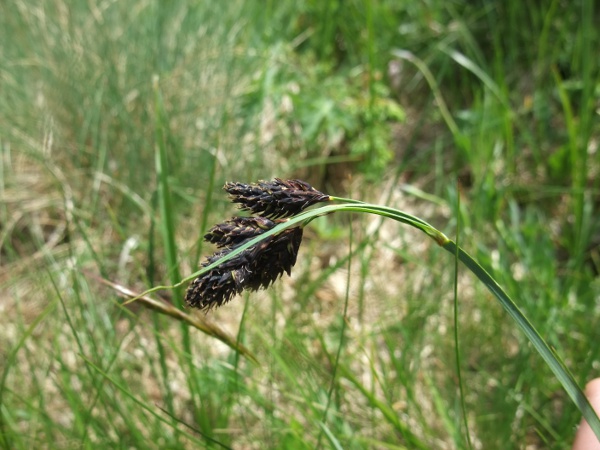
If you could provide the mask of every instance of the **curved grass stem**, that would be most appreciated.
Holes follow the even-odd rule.
[[[228,260],[270,236],[279,233],[288,228],[295,226],[304,226],[315,218],[336,212],[352,212],[373,214],[389,218],[421,230],[436,242],[440,246],[462,262],[491,292],[529,340],[555,375],[571,399],[580,411],[596,435],[600,440],[600,420],[580,387],[559,357],[550,347],[516,304],[485,269],[471,256],[443,233],[421,219],[405,212],[393,208],[346,199],[331,197],[332,200],[345,201],[345,203],[325,206],[302,212],[262,234],[250,240],[225,256],[184,279],[174,286],[160,286],[151,289],[128,301],[133,301],[142,296],[158,290],[178,287]]]

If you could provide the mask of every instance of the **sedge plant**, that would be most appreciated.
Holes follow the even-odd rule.
[[[555,375],[596,435],[600,440],[600,420],[578,384],[561,359],[550,347],[516,304],[485,269],[470,255],[444,234],[420,218],[394,208],[324,194],[302,180],[282,180],[277,178],[271,181],[261,181],[255,184],[226,183],[224,187],[233,202],[239,204],[240,208],[251,213],[251,217],[234,217],[214,226],[205,234],[205,240],[216,245],[219,250],[204,261],[201,269],[172,286],[156,286],[125,302],[130,303],[158,290],[180,288],[190,282],[185,298],[187,306],[208,312],[227,303],[235,296],[246,290],[254,291],[268,287],[285,272],[289,274],[296,261],[303,234],[303,228],[316,218],[328,214],[343,212],[375,214],[413,227],[423,232],[467,267],[492,293],[526,336]],[[308,209],[317,204],[321,206]]]

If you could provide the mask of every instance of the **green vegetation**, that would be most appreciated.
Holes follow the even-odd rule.
[[[389,205],[427,220],[452,238],[458,233],[459,244],[483,264],[559,354],[580,384],[599,374],[600,264],[600,160],[598,156],[600,88],[598,9],[592,0],[521,2],[274,1],[193,2],[189,1],[74,2],[25,0],[0,4],[0,405],[0,445],[4,448],[372,448],[468,448],[461,406],[464,401],[471,442],[483,448],[569,448],[580,414],[548,367],[485,287],[460,265],[457,280],[458,343],[454,336],[454,259],[420,234],[391,221],[344,213],[320,218],[307,227],[293,276],[191,321],[176,321],[134,302],[124,306],[118,291],[101,282],[103,278],[140,294],[151,286],[172,284],[197,271],[201,258],[214,250],[201,240],[208,227],[235,212],[218,191],[224,182],[299,177],[330,194]],[[184,290],[163,290],[156,295],[179,306]],[[458,383],[455,346],[460,348],[462,395]],[[259,363],[231,349],[241,344]]]

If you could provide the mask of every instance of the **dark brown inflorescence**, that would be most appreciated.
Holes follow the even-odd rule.
[[[288,228],[277,235],[272,235],[243,251],[231,259],[226,261],[195,279],[190,285],[186,294],[186,301],[189,306],[198,308],[207,311],[228,302],[234,295],[239,294],[245,289],[255,291],[261,288],[266,288],[285,272],[289,275],[296,261],[299,247],[301,243],[303,231],[301,227]],[[229,247],[219,251],[205,261],[201,266],[206,267],[234,250],[247,241],[250,237],[233,247]]]
[[[231,247],[236,247],[249,239],[253,238],[274,227],[275,223],[267,218],[261,217],[234,217],[223,223],[218,224],[211,228],[204,237],[205,241],[215,244],[218,248]]]
[[[233,202],[240,204],[240,208],[271,219],[290,217],[317,203],[330,201],[331,197],[315,189],[309,184],[300,180],[283,180],[276,178],[272,181],[260,181],[256,184],[245,184],[233,182],[226,183],[224,188],[230,195]]]
[[[291,268],[295,265],[303,234],[303,228],[299,226],[290,228],[269,236],[193,280],[186,293],[186,303],[190,306],[207,311],[227,303],[234,296],[246,289],[253,291],[268,287],[284,273],[291,274]],[[207,267],[251,240],[271,229],[284,220],[270,220],[295,215],[317,202],[329,201],[330,197],[312,188],[309,184],[299,180],[277,180],[250,185],[238,183],[226,183],[225,188],[230,194],[234,202],[240,203],[242,208],[263,216],[253,217],[234,217],[211,228],[203,239],[216,245],[220,250],[203,262],[201,267]]]

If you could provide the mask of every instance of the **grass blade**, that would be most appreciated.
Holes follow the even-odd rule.
[[[580,387],[555,353],[536,330],[516,304],[485,269],[465,251],[441,232],[420,218],[393,208],[367,203],[356,202],[337,205],[330,205],[317,208],[304,212],[275,227],[242,245],[219,260],[188,277],[173,286],[159,286],[149,289],[140,295],[144,295],[158,290],[178,287],[205,272],[234,257],[248,248],[255,245],[269,236],[301,223],[305,224],[317,217],[336,212],[353,212],[374,214],[390,218],[418,229],[426,234],[454,256],[458,255],[459,260],[484,284],[497,299],[527,337],[550,368],[594,432],[600,440],[600,420],[591,406]],[[129,302],[137,300],[139,296],[132,298]]]
[[[113,289],[121,296],[127,298],[137,297],[142,304],[148,308],[192,326],[206,334],[217,339],[256,364],[258,364],[257,358],[237,339],[231,336],[218,326],[204,319],[200,316],[187,314],[182,310],[164,301],[157,300],[147,296],[138,296],[132,291],[126,287],[97,276],[90,274],[88,275],[94,278]]]
[[[442,247],[453,254],[457,251],[460,260],[481,280],[497,299],[527,337],[555,375],[571,399],[575,404],[591,427],[596,435],[600,440],[600,421],[585,395],[571,374],[556,354],[545,341],[514,302],[485,270],[466,252],[461,248],[457,248],[455,242],[449,241]]]
[[[321,422],[319,425],[321,429],[327,438],[332,447],[333,448],[337,450],[343,450],[343,448],[340,443],[327,426],[326,424]]]
[[[167,425],[177,429],[178,433],[184,436],[197,445],[201,445],[204,443],[191,434],[179,429],[174,426],[174,422],[166,419],[156,412],[148,405],[138,398],[133,395],[130,390],[120,384],[90,360],[85,357],[86,356],[80,355],[90,367],[101,375],[126,396],[161,422]]]
[[[155,158],[156,172],[158,184],[158,195],[161,218],[160,226],[164,244],[166,260],[169,278],[174,282],[180,279],[177,258],[177,248],[175,240],[175,223],[171,201],[171,196],[167,152],[165,137],[165,116],[163,103],[158,84],[158,78],[153,79],[155,95],[156,145]],[[177,306],[183,306],[182,300],[180,295],[176,295],[174,301]]]

